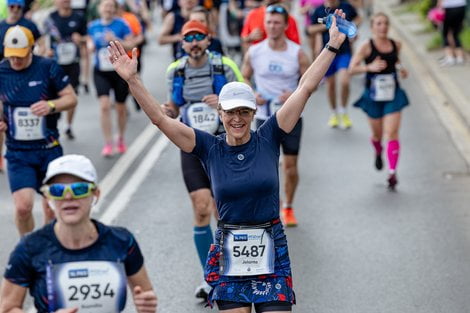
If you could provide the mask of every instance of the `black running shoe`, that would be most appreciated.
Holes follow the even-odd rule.
[[[74,134],[73,133],[71,128],[68,128],[65,132],[66,135],[69,140],[74,140],[75,138]]]
[[[379,153],[379,155],[376,155],[375,162],[375,168],[378,170],[382,170],[383,166],[383,162],[382,157]]]
[[[84,87],[85,94],[89,94],[89,87],[87,83],[86,83],[84,84],[83,85],[83,89]]]
[[[395,190],[395,187],[398,183],[398,181],[395,173],[391,174],[390,175],[387,181],[388,181],[388,188],[391,190]]]

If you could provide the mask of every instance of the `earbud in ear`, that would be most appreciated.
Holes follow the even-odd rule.
[[[93,195],[93,199],[92,206],[95,206],[96,205],[98,201],[98,197],[94,196]]]
[[[54,211],[56,211],[56,207],[53,201],[51,200],[47,200],[47,202],[50,208]]]

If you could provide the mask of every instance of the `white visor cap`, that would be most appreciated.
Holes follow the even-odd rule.
[[[256,111],[256,99],[254,93],[252,89],[248,84],[240,82],[231,82],[224,85],[219,95],[219,101],[220,105],[223,110],[230,110],[241,107],[245,107]]]
[[[50,162],[47,169],[46,176],[43,181],[44,185],[52,178],[58,175],[63,174],[67,174],[72,175],[85,180],[96,184],[98,180],[97,173],[95,168],[92,163],[89,159],[82,155],[70,154],[57,158]]]

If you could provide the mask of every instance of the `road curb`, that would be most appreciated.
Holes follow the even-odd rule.
[[[420,60],[427,68],[432,77],[445,95],[448,100],[448,104],[453,106],[458,112],[466,126],[470,131],[470,107],[469,102],[457,86],[446,79],[448,75],[442,73],[442,68],[439,67],[436,62],[425,62],[429,57],[425,47],[417,45],[410,30],[403,26],[403,24],[392,10],[389,5],[384,4],[383,1],[376,1],[375,4],[376,12],[381,11],[385,13],[389,16],[391,24],[400,37],[406,41],[406,42],[419,57]]]

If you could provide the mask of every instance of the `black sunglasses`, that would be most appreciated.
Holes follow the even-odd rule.
[[[183,36],[183,40],[186,42],[190,43],[194,41],[195,40],[199,42],[200,41],[204,40],[207,36],[207,35],[199,33],[196,34]]]
[[[18,8],[16,9],[22,9],[22,7],[23,6],[14,4],[12,5],[7,6],[12,9]]]

